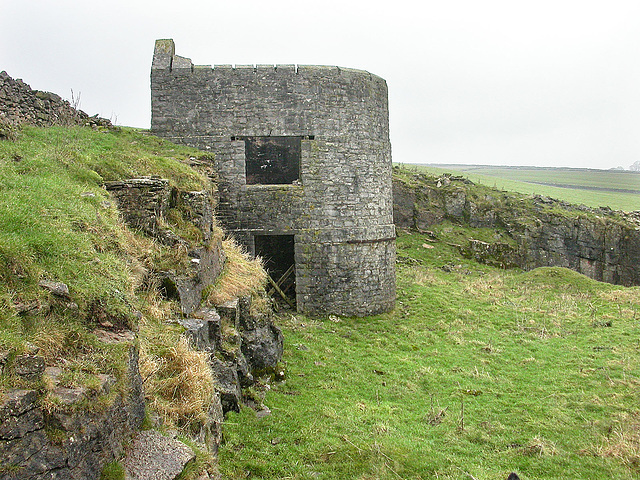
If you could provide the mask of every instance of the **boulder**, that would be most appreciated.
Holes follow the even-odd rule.
[[[283,338],[281,330],[275,324],[270,324],[261,326],[251,330],[241,332],[242,338],[241,349],[249,364],[252,371],[259,372],[275,368],[282,357],[283,351]]]
[[[183,470],[186,465],[196,457],[191,448],[176,439],[167,437],[154,430],[147,430],[138,433],[128,451],[124,461],[125,480],[174,480]]]

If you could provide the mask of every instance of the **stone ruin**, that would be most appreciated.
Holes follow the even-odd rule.
[[[238,65],[194,66],[190,59],[176,55],[173,40],[157,40],[151,73],[152,132],[171,141],[214,153],[219,187],[218,217],[225,228],[253,254],[264,258],[270,275],[294,292],[298,311],[310,314],[370,315],[391,310],[395,303],[395,234],[391,180],[392,170],[389,135],[387,86],[384,80],[365,71],[326,66],[266,65]]]

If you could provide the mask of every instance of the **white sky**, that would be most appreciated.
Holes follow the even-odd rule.
[[[0,69],[38,89],[52,91],[70,100],[72,88],[84,111],[116,120],[118,124],[148,128],[150,124],[149,74],[155,39],[174,38],[178,55],[191,58],[195,64],[253,64],[286,63],[336,65],[367,70],[386,79],[389,87],[391,135],[394,162],[563,166],[598,168],[627,167],[640,158],[640,0],[518,0],[336,1],[274,0],[266,1],[176,0],[172,1],[0,0]]]

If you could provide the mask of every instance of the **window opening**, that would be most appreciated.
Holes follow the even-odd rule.
[[[244,138],[245,146],[246,182],[249,185],[256,184],[290,184],[299,179],[301,148],[301,137],[273,136],[253,136]]]

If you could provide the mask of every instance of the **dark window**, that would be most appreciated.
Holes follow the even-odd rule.
[[[299,178],[301,150],[301,137],[267,136],[269,137],[244,137],[245,144],[246,184],[290,184]]]

